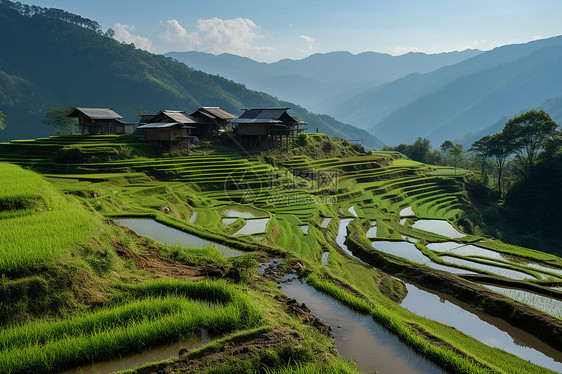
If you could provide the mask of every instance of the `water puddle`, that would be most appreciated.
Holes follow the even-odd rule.
[[[61,374],[103,374],[116,372],[141,366],[153,362],[161,361],[167,359],[179,356],[180,349],[191,349],[199,347],[208,343],[209,339],[206,329],[201,329],[201,336],[192,338],[188,340],[172,344],[156,347],[140,353],[127,356],[113,360],[97,363],[92,365],[69,370]]]
[[[301,231],[305,234],[308,234],[309,226],[307,225],[300,225],[302,226],[298,226],[303,230]]]
[[[228,226],[232,224],[238,220],[238,218],[222,218],[222,223],[224,226]]]
[[[190,218],[189,221],[191,223],[195,223],[196,218],[197,218],[198,213],[199,212],[195,211],[194,212]]]
[[[415,238],[404,235],[401,235],[402,239],[405,241],[409,241],[415,243],[417,243],[419,240]]]
[[[327,227],[330,222],[332,218],[324,218],[324,219],[321,225],[321,228],[327,228]]]
[[[448,221],[442,220],[418,220],[411,226],[414,228],[430,232],[447,237],[452,238],[461,238],[466,236],[465,234],[461,233],[454,228]]]
[[[406,242],[380,241],[373,241],[372,244],[373,248],[380,251],[404,258],[410,261],[417,263],[423,264],[432,261],[427,257],[418,249],[417,249],[413,243]]]
[[[539,339],[521,330],[516,328],[499,318],[489,316],[476,310],[468,305],[443,294],[436,294],[406,283],[408,293],[401,306],[416,314],[445,324],[455,328],[489,346],[499,348],[538,365],[557,371],[562,371],[562,353],[553,349]]]
[[[348,209],[348,210],[354,217],[358,217],[358,216],[355,210],[355,206],[353,206]]]
[[[481,285],[497,293],[501,294],[510,298],[531,306],[555,317],[562,320],[562,301],[553,298],[540,295],[527,291],[517,289],[487,285]]]
[[[354,312],[327,296],[317,291],[306,283],[302,284],[297,280],[280,284],[281,291],[287,296],[295,299],[300,303],[305,303],[312,313],[330,326],[335,337],[335,346],[339,354],[347,360],[352,359],[362,372],[376,372],[390,374],[447,373],[445,371],[418,354],[408,346],[400,341],[395,335],[376,323],[369,315],[364,315]]]
[[[328,260],[330,252],[326,251],[327,252],[323,252],[321,259],[321,264],[325,266],[328,266]]]
[[[538,270],[555,274],[562,276],[562,269],[553,268],[544,266],[534,263],[528,263],[530,264],[525,264],[524,266],[533,268]]]
[[[263,218],[269,215],[265,212],[246,205],[236,205],[238,206],[233,206],[220,211],[220,214],[225,217],[232,217],[248,219]]]
[[[508,260],[503,256],[497,252],[479,247],[472,245],[461,245],[457,243],[451,242],[444,243],[436,243],[428,244],[426,247],[431,250],[438,252],[442,252],[453,253],[462,256],[476,256],[483,257],[496,260],[501,260],[503,261]]]
[[[400,221],[400,225],[405,225],[406,221],[407,223],[407,218],[402,218]]]
[[[341,219],[340,222],[336,239],[337,244],[348,254],[351,256],[355,257],[352,253],[344,243],[346,239],[347,235],[347,227],[349,224],[353,219]]]
[[[399,214],[401,216],[399,217],[410,216],[415,216],[415,212],[414,214],[412,207],[409,207],[402,209]]]
[[[269,221],[269,218],[258,218],[256,219],[246,219],[246,225],[239,230],[233,235],[251,235],[261,233],[265,233],[267,225]]]
[[[441,256],[440,258],[447,263],[454,264],[467,267],[472,269],[485,271],[494,274],[508,278],[517,280],[530,279],[535,279],[535,277],[525,273],[513,270],[507,269],[497,266],[487,265],[467,260],[449,256]]]
[[[223,256],[228,257],[236,256],[244,254],[244,252],[230,248],[224,245],[213,242],[165,225],[150,219],[117,219],[115,221],[122,225],[129,227],[140,235],[148,236],[160,242],[170,244],[176,244],[188,247],[194,247],[198,248],[212,246],[216,247],[220,251]]]
[[[375,226],[372,226],[366,233],[366,237],[369,238],[376,238],[377,234],[377,227]],[[374,224],[376,225],[376,223]]]

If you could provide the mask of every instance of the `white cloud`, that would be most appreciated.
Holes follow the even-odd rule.
[[[152,42],[150,39],[132,34],[131,32],[135,30],[135,27],[124,24],[116,23],[114,27],[115,35],[115,39],[127,43],[133,43],[138,48],[152,52],[153,50]]]
[[[199,19],[194,31],[189,31],[185,28],[176,20],[168,20],[166,23],[166,30],[162,37],[168,42],[176,45],[185,50],[193,50],[217,54],[226,52],[241,55],[258,55],[269,54],[275,49],[271,47],[255,46],[255,41],[263,37],[259,32],[259,28],[251,19],[239,18],[228,20],[223,20],[215,17],[210,19]]]
[[[315,41],[315,39],[309,36],[305,35],[300,35],[299,38],[303,40],[307,43],[307,49],[310,51],[314,50],[314,46],[313,44]]]

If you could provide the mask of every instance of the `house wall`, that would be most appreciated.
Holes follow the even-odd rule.
[[[238,127],[238,134],[241,135],[260,135],[264,136],[267,135],[267,125],[265,124],[239,124]]]

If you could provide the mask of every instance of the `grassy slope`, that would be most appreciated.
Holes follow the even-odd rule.
[[[461,182],[451,177],[449,172],[399,158],[397,154],[381,152],[361,157],[334,142],[330,158],[323,158],[316,150],[323,149],[326,138],[309,138],[311,146],[302,151],[309,156],[274,158],[276,165],[261,163],[258,159],[246,160],[224,150],[207,150],[185,157],[141,158],[85,163],[59,164],[49,180],[68,193],[79,196],[85,206],[104,215],[152,216],[167,224],[242,248],[265,251],[286,257],[287,265],[299,260],[313,276],[310,280],[320,289],[373,316],[419,350],[443,365],[467,373],[517,369],[518,372],[542,372],[537,367],[496,349],[492,349],[450,328],[414,315],[400,307],[395,301],[403,297],[400,283],[351,259],[340,250],[336,243],[339,218],[352,217],[347,209],[353,206],[359,217],[349,228],[360,233],[370,221],[377,220],[378,238],[398,240],[404,233],[422,240],[445,241],[443,237],[400,225],[398,214],[401,209],[411,205],[420,218],[447,218],[454,222],[461,218],[466,204]],[[261,177],[283,182],[289,170],[309,170],[316,174],[336,170],[339,174],[337,186],[319,186],[318,179],[311,183],[301,176],[293,184],[268,185],[264,194],[281,190],[284,194],[314,197],[337,197],[337,204],[319,201],[315,204],[276,205],[257,199],[252,205],[267,212],[271,219],[262,239],[251,237],[229,237],[230,231],[222,226],[218,212],[233,202],[225,198],[224,184],[216,184],[231,172],[241,168],[248,170],[269,170]],[[49,159],[53,159],[61,149],[45,150],[64,138],[9,145],[11,160],[31,166],[49,168]],[[114,264],[92,260],[87,266],[109,274],[120,262],[113,256]],[[110,237],[119,232],[118,242],[135,249],[137,241],[113,227],[106,235]],[[553,256],[546,258],[538,253],[529,252],[528,256],[555,266],[561,266],[560,260]],[[89,150],[88,157],[96,157],[95,147],[107,148],[108,144],[96,144],[79,137]],[[261,308],[274,325],[289,320],[266,309]],[[25,155],[30,149],[45,148],[42,157],[31,161]],[[440,348],[429,343],[419,331],[425,331],[445,345]],[[329,266],[320,266],[320,257],[324,251],[330,251]],[[107,253],[98,255],[101,261],[115,250],[109,245]],[[333,217],[327,228],[320,227],[325,217]],[[308,234],[304,234],[298,224],[309,224]],[[198,214],[195,224],[187,222],[196,210]],[[271,300],[259,298],[259,303],[273,305]],[[503,248],[516,256],[518,248]],[[186,169],[196,164],[195,173]],[[163,206],[170,208],[166,215],[162,211]],[[469,237],[461,240],[471,241],[478,238]],[[129,270],[132,278],[140,276]]]

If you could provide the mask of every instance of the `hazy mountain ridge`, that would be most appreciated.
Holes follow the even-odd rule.
[[[372,127],[370,131],[389,143],[408,142],[414,140],[416,136],[407,130],[415,128],[419,136],[426,136],[435,143],[448,139],[460,138],[465,134],[479,131],[505,116],[509,116],[526,108],[538,106],[546,100],[562,95],[562,70],[558,67],[562,65],[562,38],[558,38],[559,46],[541,48],[513,61],[465,74],[466,70],[458,77],[449,81],[446,85],[438,89],[428,88],[430,92],[408,103],[389,114]],[[400,128],[409,133],[409,137],[397,136],[396,128]]]
[[[48,107],[65,107],[72,106],[111,107],[130,121],[136,121],[135,112],[139,105],[151,113],[161,109],[194,109],[201,105],[219,106],[232,113],[238,115],[243,107],[290,107],[293,114],[310,123],[312,128],[330,135],[354,139],[364,139],[366,146],[381,147],[380,141],[363,130],[339,122],[328,116],[318,116],[295,104],[278,100],[266,94],[249,90],[242,85],[226,79],[204,73],[187,67],[162,56],[135,49],[133,45],[122,44],[95,31],[53,18],[40,15],[25,16],[1,2],[0,7],[0,37],[3,42],[3,50],[0,56],[0,82],[3,89],[0,95],[0,110],[7,114],[5,131],[0,132],[0,141],[21,138],[32,138],[54,134],[52,130],[39,123]]]
[[[353,94],[415,72],[425,73],[461,61],[479,54],[479,50],[467,50],[462,52],[453,52],[437,54],[409,53],[399,56],[392,56],[387,54],[374,52],[365,52],[355,55],[349,52],[318,53],[299,60],[285,59],[272,63],[261,63],[247,58],[225,53],[217,55],[200,52],[171,52],[164,54],[185,63],[189,66],[212,74],[216,74],[245,84],[250,88],[266,92],[286,100],[297,101],[314,111],[332,114],[330,103],[325,101],[333,97],[348,97]]]

